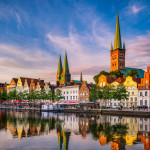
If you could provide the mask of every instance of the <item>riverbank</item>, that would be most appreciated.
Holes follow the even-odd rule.
[[[81,113],[85,114],[83,113],[92,114],[100,114],[104,115],[119,116],[129,116],[133,117],[131,116],[136,117],[146,117],[150,118],[150,110],[125,110],[109,109],[90,109],[86,110],[80,109],[81,110],[75,109],[64,109],[63,112],[66,113],[78,113],[83,114]],[[7,110],[25,111],[37,111],[41,112],[39,111],[46,112],[57,112],[57,110],[40,110],[40,108],[14,108],[16,109],[12,108],[0,108],[0,109]],[[59,110],[58,112],[60,112]]]

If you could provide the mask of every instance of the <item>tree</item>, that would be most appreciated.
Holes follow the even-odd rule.
[[[128,99],[128,95],[127,92],[126,87],[121,84],[120,85],[119,84],[115,90],[114,89],[113,95],[113,99],[119,100],[120,102],[120,107],[121,105],[121,100]]]
[[[2,100],[7,100],[8,96],[7,95],[7,91],[5,89],[3,92],[2,90],[1,96]]]
[[[23,100],[23,92],[19,91],[21,92],[17,92],[16,97],[18,98],[16,99]]]
[[[116,78],[121,77],[123,77],[124,74],[119,70],[115,70],[117,71],[111,71],[109,74],[109,76],[116,77]]]
[[[102,97],[105,101],[105,107],[106,105],[106,101],[109,100],[110,101],[113,97],[113,92],[114,88],[111,86],[104,86],[103,89],[102,93],[103,91],[103,96]]]
[[[97,85],[98,83],[98,78],[102,75],[109,75],[109,73],[103,70],[104,71],[102,71],[98,74],[93,77],[94,80]]]
[[[62,95],[61,90],[57,89],[55,95],[55,100],[58,101],[63,98],[64,98]]]
[[[109,73],[105,71],[102,71],[98,74],[93,77],[94,80],[97,85],[98,83],[98,79],[101,75],[105,75],[118,78],[119,77],[123,77],[124,74],[119,70],[115,70],[117,71],[112,71]]]
[[[17,97],[17,91],[15,90],[11,91],[8,93],[8,98],[11,100],[15,100]]]
[[[47,99],[54,100],[54,91],[53,90],[49,90],[47,95]]]
[[[127,76],[135,77],[139,77],[139,75],[137,71],[138,70],[133,69],[131,70],[127,73]]]
[[[42,89],[40,92],[41,99],[45,100],[47,96],[45,89]]]

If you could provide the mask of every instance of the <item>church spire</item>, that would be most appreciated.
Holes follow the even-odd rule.
[[[111,50],[113,50],[113,46],[111,42]]]
[[[69,68],[68,64],[67,55],[65,51],[65,56],[63,69],[63,73],[69,73]]]
[[[81,71],[80,80],[82,83],[82,73]]]
[[[59,59],[58,67],[57,74],[60,75],[61,75],[62,71],[62,65],[61,56],[60,54]]]
[[[118,49],[116,48],[122,49],[121,36],[120,30],[119,19],[119,15],[117,11],[117,16],[116,27],[115,38],[114,45],[114,49]]]

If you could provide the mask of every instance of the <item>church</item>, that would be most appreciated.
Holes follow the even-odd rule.
[[[127,78],[127,74],[130,70],[134,69],[138,72],[139,76],[139,78],[143,78],[144,76],[144,70],[135,68],[126,67],[125,64],[125,56],[126,52],[125,43],[122,44],[121,35],[120,28],[119,19],[119,15],[117,11],[117,14],[116,29],[115,33],[114,48],[111,42],[111,46],[110,54],[111,58],[111,67],[110,72],[113,71],[120,70]]]

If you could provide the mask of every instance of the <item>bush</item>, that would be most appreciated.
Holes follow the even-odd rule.
[[[105,106],[101,106],[101,109],[106,109],[106,107]]]

